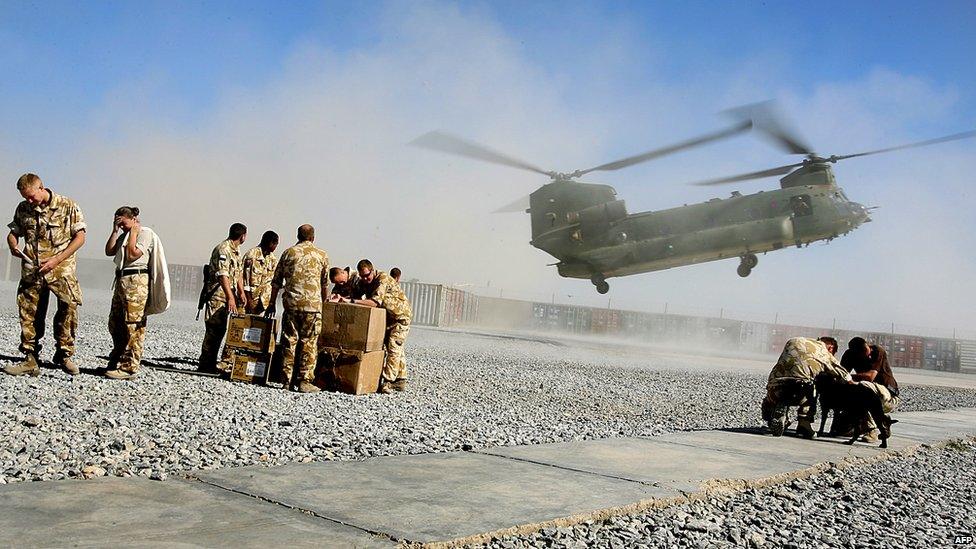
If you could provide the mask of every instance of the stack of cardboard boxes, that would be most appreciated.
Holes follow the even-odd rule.
[[[231,380],[251,383],[264,384],[268,381],[275,345],[277,329],[277,319],[254,315],[234,314],[229,317],[226,341],[226,347],[231,354],[232,360]]]
[[[322,388],[358,395],[377,391],[385,357],[383,346],[386,324],[386,311],[381,308],[327,302],[323,306],[323,324],[319,342],[318,374],[316,381]]]

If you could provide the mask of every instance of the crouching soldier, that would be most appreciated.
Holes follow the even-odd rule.
[[[357,265],[359,279],[356,294],[364,297],[339,301],[384,308],[387,314],[387,329],[385,338],[386,350],[386,359],[382,372],[379,392],[384,393],[407,390],[407,370],[404,346],[409,331],[412,314],[411,306],[399,284],[387,273],[375,270],[369,259],[363,259]]]
[[[798,420],[797,433],[806,438],[812,438],[814,434],[812,424],[816,410],[816,394],[813,380],[821,374],[849,381],[852,377],[838,362],[823,341],[800,337],[788,340],[776,364],[769,375],[767,385],[767,394],[762,403],[762,418],[767,424],[772,435],[777,437],[782,435],[788,422],[788,407],[798,405]]]
[[[329,271],[329,280],[333,285],[329,301],[338,302],[340,298],[344,298],[348,300],[362,296],[362,294],[355,295],[358,287],[359,280],[356,274],[350,275],[350,271],[349,267],[342,268],[338,267],[332,267]]]
[[[845,369],[849,369],[855,372],[852,377],[855,381],[868,388],[880,397],[883,413],[889,414],[896,409],[900,401],[899,396],[899,388],[889,363],[885,349],[879,345],[871,345],[861,337],[853,337],[848,344],[849,348],[842,356],[841,363]],[[872,417],[869,415],[864,418],[865,430],[869,433],[863,438],[867,442],[878,442],[877,427]]]

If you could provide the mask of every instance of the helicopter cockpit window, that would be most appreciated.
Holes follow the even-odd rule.
[[[813,212],[811,199],[810,195],[798,195],[800,196],[795,196],[790,199],[790,207],[793,213],[794,217],[801,217],[811,215]]]

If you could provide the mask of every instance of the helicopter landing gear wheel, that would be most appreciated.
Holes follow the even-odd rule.
[[[737,269],[737,272],[740,277],[748,277],[751,273],[752,269],[758,264],[758,258],[753,254],[745,254],[741,259],[740,264]]]
[[[609,285],[606,281],[604,276],[600,274],[595,274],[591,276],[591,282],[595,285],[596,289],[599,294],[604,294],[608,293],[609,289]]]

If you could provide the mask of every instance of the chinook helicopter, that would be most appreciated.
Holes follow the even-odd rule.
[[[870,221],[870,208],[850,200],[836,183],[831,164],[844,160],[976,136],[972,131],[925,141],[854,154],[821,156],[777,121],[763,103],[730,111],[744,120],[724,130],[584,170],[567,173],[547,171],[526,162],[456,136],[434,131],[415,139],[410,145],[539,173],[552,179],[529,195],[527,209],[524,198],[496,212],[523,211],[531,215],[532,245],[560,260],[555,265],[561,277],[589,279],[601,295],[610,291],[607,279],[730,258],[739,258],[738,275],[746,278],[758,264],[757,254],[839,237]],[[630,213],[611,186],[577,181],[590,172],[617,170],[748,131],[754,126],[791,154],[806,155],[802,161],[778,167],[694,183],[698,185],[716,185],[783,175],[779,188],[746,195],[735,192],[730,197],[658,211]]]

